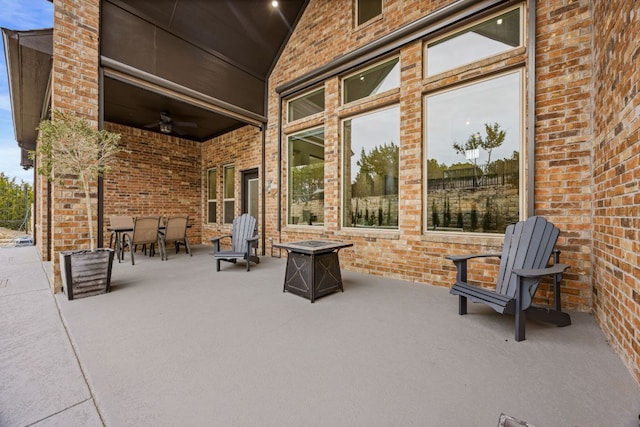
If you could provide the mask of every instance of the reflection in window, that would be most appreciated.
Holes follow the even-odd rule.
[[[363,71],[344,79],[343,84],[343,103],[347,103],[370,96],[395,88],[399,87],[400,81],[400,72],[399,57]]]
[[[382,0],[356,0],[356,5],[357,25],[360,25],[374,18],[382,13]]]
[[[520,219],[520,183],[521,112],[521,74],[520,71],[427,97],[426,101],[427,133],[426,139],[427,149],[427,223],[429,229],[493,233],[503,233],[508,225]]]
[[[288,141],[288,163],[289,167],[288,182],[288,224],[323,225],[324,221],[324,128],[318,128],[289,136]]]
[[[324,89],[320,89],[292,100],[288,102],[288,121],[291,122],[324,111]]]
[[[343,121],[344,165],[344,204],[343,225],[347,227],[398,228],[398,194],[400,121],[399,106],[390,108]]]
[[[207,171],[207,184],[208,188],[207,207],[208,212],[207,215],[207,223],[216,223],[217,201],[217,190],[216,173],[216,169],[212,168]]]
[[[520,9],[515,9],[501,15],[494,17],[463,31],[432,43],[427,46],[427,75],[431,76],[477,60],[510,50],[521,45],[520,16]]]
[[[235,212],[234,213],[235,205],[235,168],[232,164],[224,167],[223,185],[224,191],[223,198],[224,196],[224,223],[232,223],[234,218]]]

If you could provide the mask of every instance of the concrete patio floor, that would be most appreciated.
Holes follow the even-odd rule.
[[[46,278],[47,264],[40,262],[34,247],[0,248],[0,426],[496,426],[501,412],[527,421],[536,426],[638,426],[640,389],[589,314],[571,312],[573,324],[563,329],[529,321],[526,341],[518,343],[513,340],[513,318],[496,314],[486,307],[470,303],[468,316],[457,316],[457,300],[443,288],[343,271],[344,291],[321,298],[314,303],[282,290],[285,260],[265,256],[248,274],[243,263],[222,265],[222,271],[216,273],[210,246],[195,246],[193,257],[171,253],[168,262],[137,255],[135,267],[128,261],[114,264],[112,293],[70,301],[62,294],[52,296]]]

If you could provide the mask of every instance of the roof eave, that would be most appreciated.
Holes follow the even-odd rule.
[[[15,138],[20,148],[24,151],[29,151],[35,148],[37,137],[37,128],[41,119],[46,116],[49,106],[52,52],[53,48],[53,29],[44,29],[20,31],[2,28],[3,40],[9,87],[10,101]],[[24,152],[21,156],[21,166],[26,169],[33,166],[32,162]]]

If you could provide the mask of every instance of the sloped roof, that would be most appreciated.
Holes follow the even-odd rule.
[[[2,33],[7,67],[15,137],[18,144],[22,149],[21,166],[28,168],[32,166],[32,162],[28,157],[27,152],[35,148],[37,136],[37,127],[42,117],[46,116],[49,103],[49,87],[53,46],[52,29],[44,29],[24,31],[20,31],[2,28]]]

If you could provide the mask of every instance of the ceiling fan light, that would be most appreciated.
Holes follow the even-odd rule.
[[[160,126],[160,131],[163,133],[171,133],[172,129],[171,124],[169,123],[161,122],[159,128]]]

